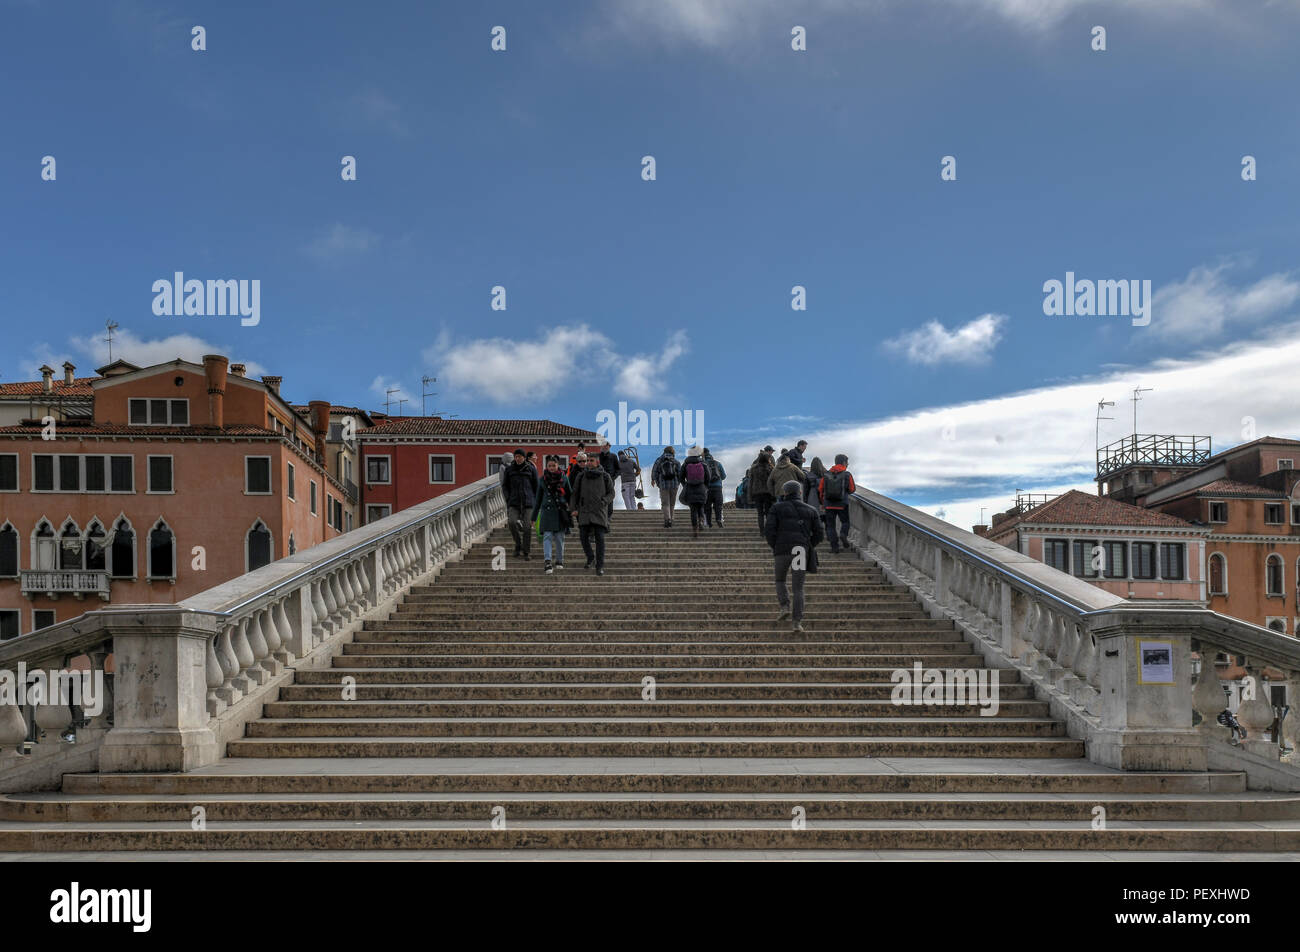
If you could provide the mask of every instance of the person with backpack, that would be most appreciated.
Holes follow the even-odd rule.
[[[805,480],[802,470],[792,462],[787,452],[780,456],[769,478],[768,489],[772,496],[778,498],[782,495],[782,488],[786,482],[793,480],[799,483],[802,491]]]
[[[532,512],[535,502],[537,474],[534,468],[526,462],[526,455],[524,449],[516,449],[513,455],[513,460],[502,479],[502,492],[507,508],[507,519],[510,531],[515,543],[514,556],[521,556],[526,561],[530,560]]]
[[[689,506],[692,528],[692,538],[697,539],[701,528],[705,522],[705,508],[708,498],[708,485],[709,473],[700,447],[694,445],[682,465],[682,502]]]
[[[838,454],[835,458],[835,464],[820,481],[819,488],[825,511],[826,533],[830,543],[832,553],[838,553],[842,545],[847,551],[849,547],[848,536],[849,527],[848,508],[848,498],[857,490],[852,474],[847,470],[848,457],[844,454]],[[835,526],[837,519],[840,523],[840,531],[837,535]]]
[[[539,480],[536,492],[536,501],[532,515],[532,521],[537,524],[542,540],[545,563],[544,574],[550,575],[554,570],[564,570],[564,534],[572,524],[569,507],[571,488],[568,478],[560,469],[558,456],[548,456],[544,471]],[[555,562],[551,562],[554,548]]]
[[[760,536],[765,534],[766,519],[774,497],[769,486],[770,477],[774,467],[772,458],[773,446],[767,445],[760,452],[747,472],[746,478],[749,498],[757,512],[757,523]]]
[[[783,484],[781,498],[771,509],[766,526],[765,537],[774,554],[774,573],[778,603],[781,609],[777,621],[790,619],[793,632],[803,632],[802,620],[805,606],[804,587],[807,571],[816,572],[816,546],[824,539],[824,531],[815,509],[800,500],[804,486],[801,481],[792,479]],[[791,575],[792,598],[786,587],[786,576]]]
[[[663,453],[652,466],[651,479],[652,488],[659,488],[664,528],[671,528],[680,476],[680,466],[675,457],[675,449],[671,445],[665,447]]]
[[[819,457],[814,457],[810,466],[806,479],[803,501],[818,510],[819,517],[825,522],[824,510],[820,494],[820,481],[827,471]]]
[[[735,503],[737,509],[751,508],[752,506],[749,498],[748,487],[748,474],[741,479],[737,487],[735,495]]]
[[[610,507],[615,493],[613,481],[601,465],[597,454],[590,454],[586,460],[587,468],[581,473],[572,488],[571,512],[579,527],[581,543],[587,560],[584,569],[588,569],[595,565],[597,576],[604,576],[605,546],[605,535],[608,529]]]
[[[706,521],[709,528],[713,528],[715,521],[718,528],[724,527],[723,512],[724,499],[723,488],[723,483],[726,478],[726,473],[722,464],[713,457],[707,447],[703,449],[703,461],[708,472],[707,495],[705,511]]]
[[[636,480],[640,473],[640,467],[626,450],[618,452],[619,479],[620,491],[627,511],[633,511],[636,507]]]

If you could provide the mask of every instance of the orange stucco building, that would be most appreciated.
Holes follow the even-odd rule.
[[[274,560],[334,537],[355,521],[355,495],[328,471],[325,454],[330,404],[316,402],[305,419],[279,395],[280,377],[251,380],[222,356],[206,356],[200,366],[180,359],[142,369],[118,360],[90,380],[94,406],[90,418],[30,420],[0,427],[0,638],[8,638],[76,616],[106,600],[119,603],[175,602]]]

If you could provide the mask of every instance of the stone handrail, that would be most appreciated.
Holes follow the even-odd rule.
[[[291,674],[289,666],[326,664],[337,645],[359,627],[362,619],[386,611],[411,584],[458,556],[506,519],[498,478],[492,476],[407,509],[219,585],[176,604],[111,606],[0,644],[0,670],[66,666],[71,658],[85,654],[100,671],[111,652],[115,669],[110,681],[112,703],[100,726],[107,729],[98,751],[98,768],[105,770],[182,770],[217,760],[225,744]],[[32,744],[33,725],[68,724],[68,707],[27,709],[0,705],[0,790],[15,747]]]
[[[1276,716],[1265,699],[1264,668],[1275,669],[1289,684],[1292,699],[1300,689],[1300,641],[1206,609],[1167,608],[1126,600],[1023,554],[869,490],[861,489],[852,497],[850,538],[862,555],[880,563],[891,580],[908,585],[933,616],[953,619],[992,666],[1015,669],[1067,724],[1070,734],[1085,740],[1090,760],[1127,769],[1246,769],[1252,785],[1300,790],[1300,762],[1294,766],[1296,717],[1283,718],[1281,743],[1261,740]],[[1213,664],[1219,652],[1241,656],[1257,687],[1257,698],[1243,704],[1237,715],[1251,738],[1239,747],[1230,743],[1231,732],[1215,720],[1227,703]],[[1152,683],[1144,677],[1138,654],[1140,642],[1170,644],[1173,683]],[[1193,650],[1200,652],[1202,677],[1193,677]]]

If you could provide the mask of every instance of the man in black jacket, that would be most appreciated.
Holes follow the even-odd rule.
[[[610,443],[606,440],[601,445],[599,457],[599,465],[610,477],[612,484],[616,484],[619,478],[620,470],[618,459],[611,449]],[[609,502],[609,528],[612,529],[612,515],[614,502],[612,497]]]
[[[524,449],[517,449],[513,455],[513,462],[505,470],[502,480],[502,490],[507,509],[508,524],[515,543],[514,556],[521,556],[526,561],[530,560],[531,534],[531,515],[535,502],[535,493],[538,477],[536,470],[526,462]]]
[[[815,565],[815,548],[824,538],[822,523],[815,508],[801,501],[803,487],[798,481],[789,480],[782,487],[781,499],[770,510],[765,530],[766,539],[774,554],[776,592],[781,611],[777,621],[792,619],[792,631],[804,632],[801,622],[804,610],[804,584],[807,566]],[[793,616],[791,612],[791,600],[786,587],[786,573],[792,574],[793,604]]]

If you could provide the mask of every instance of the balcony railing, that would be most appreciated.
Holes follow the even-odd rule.
[[[110,578],[107,571],[85,570],[24,570],[20,573],[22,594],[29,598],[41,595],[52,597],[69,594],[81,599],[88,595],[96,595],[108,602],[110,595]]]
[[[1180,436],[1145,434],[1134,434],[1097,449],[1097,478],[1101,478],[1129,466],[1135,465],[1192,467],[1202,465],[1211,457],[1211,438],[1207,436]]]

